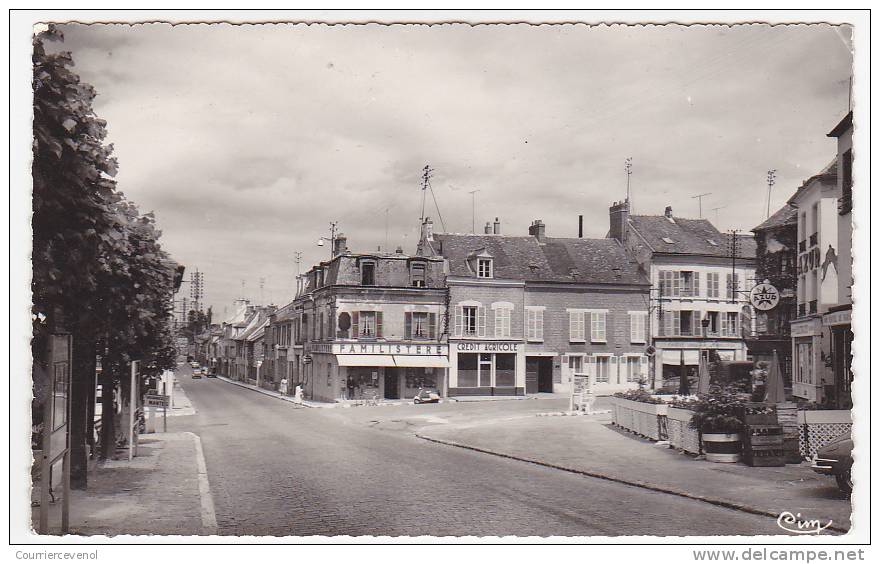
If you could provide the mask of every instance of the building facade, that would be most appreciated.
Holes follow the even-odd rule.
[[[840,304],[840,290],[838,266],[838,201],[841,195],[837,177],[837,163],[836,159],[823,170],[806,181],[787,202],[798,209],[797,309],[797,317],[791,322],[792,356],[794,368],[793,396],[806,400],[821,403],[834,403],[835,386],[831,352],[831,330],[822,324],[824,315]]]
[[[620,242],[650,280],[652,291],[648,329],[654,350],[650,372],[650,385],[653,389],[678,390],[681,377],[687,377],[694,387],[697,381],[700,358],[739,361],[747,360],[746,337],[752,334],[754,317],[747,294],[755,279],[755,242],[753,237],[720,233],[708,220],[675,217],[669,206],[661,216],[630,215],[628,201],[611,205],[609,237]]]
[[[608,393],[637,387],[647,373],[646,330],[648,283],[617,241],[605,239],[562,238],[548,237],[542,220],[534,220],[525,236],[503,236],[498,219],[481,234],[434,234],[430,218],[424,223],[418,252],[445,259],[449,293],[450,343],[449,395],[519,395],[546,392],[570,392],[573,373],[592,376],[596,393]]]
[[[401,251],[391,254],[355,254],[345,250],[345,238],[336,238],[333,258],[314,267],[305,274],[294,307],[295,342],[302,344],[303,353],[298,359],[303,376],[306,397],[321,401],[386,399],[411,399],[421,387],[435,389],[445,396],[447,391],[448,348],[446,330],[446,290],[443,284],[442,259],[404,255]]]

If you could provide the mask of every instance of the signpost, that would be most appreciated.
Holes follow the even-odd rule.
[[[592,407],[595,400],[591,376],[584,374],[572,374],[572,394],[570,400],[570,411],[583,411],[588,414],[592,414]]]
[[[130,462],[134,456],[135,443],[136,435],[135,431],[137,406],[138,374],[139,361],[131,361],[131,368],[130,393],[129,416],[129,431],[128,458]]]
[[[167,432],[167,408],[170,403],[170,397],[166,395],[155,394],[151,393],[144,396],[144,408],[162,408],[163,416],[163,432]]]

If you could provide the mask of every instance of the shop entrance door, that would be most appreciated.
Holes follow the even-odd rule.
[[[553,357],[538,357],[538,392],[553,392]]]
[[[388,368],[386,367],[384,371],[385,372],[384,379],[384,399],[400,399],[399,388],[399,371],[395,368]]]
[[[539,382],[539,357],[526,357],[526,393],[529,394],[537,393],[539,390],[538,380]]]

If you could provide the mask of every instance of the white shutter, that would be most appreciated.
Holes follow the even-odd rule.
[[[609,384],[620,384],[620,368],[619,357],[615,356],[611,356],[609,359]]]
[[[635,313],[631,313],[630,316],[631,333],[630,338],[630,342],[639,342],[639,320],[642,318],[641,314]]]
[[[477,321],[478,325],[478,337],[486,337],[486,314],[485,307],[481,305],[477,309],[477,313],[478,317]]]
[[[536,310],[536,333],[537,339],[543,341],[543,310]]]
[[[570,334],[569,341],[573,341],[578,340],[577,323],[577,312],[569,312],[569,332]]]
[[[645,380],[646,384],[651,380],[648,376],[648,372],[649,366],[648,361],[648,357],[643,354],[640,358],[640,378]]]
[[[462,336],[463,330],[463,306],[455,306],[455,313],[454,334],[459,337]]]

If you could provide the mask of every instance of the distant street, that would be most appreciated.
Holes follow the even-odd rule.
[[[375,429],[361,423],[368,409],[379,415],[394,408],[360,408],[356,418],[343,416],[340,409],[304,409],[215,379],[191,380],[184,374],[180,381],[198,413],[194,416],[175,417],[168,430],[195,432],[201,436],[221,535],[432,535],[601,536],[634,535],[752,535],[780,533],[773,519],[715,507],[704,503],[455,448],[425,442],[409,433]],[[500,409],[487,403],[412,407],[416,409]]]

